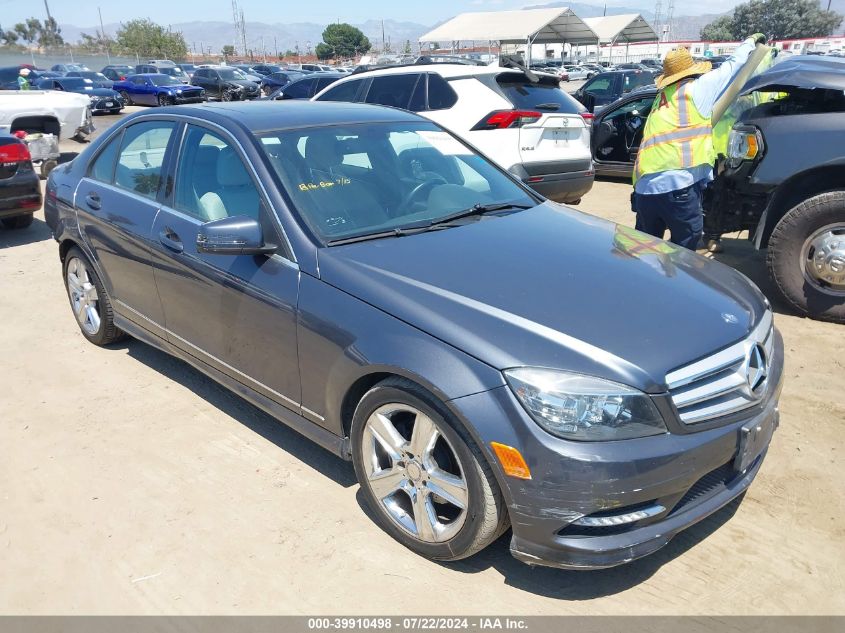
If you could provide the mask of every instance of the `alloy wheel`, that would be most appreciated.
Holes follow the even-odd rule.
[[[67,264],[67,287],[74,313],[80,325],[84,331],[93,336],[100,330],[101,318],[99,310],[99,298],[96,287],[93,283],[86,264],[79,257],[73,257]]]
[[[395,403],[380,406],[367,419],[363,432],[361,451],[368,486],[378,501],[379,508],[402,530],[411,537],[427,543],[446,542],[458,533],[466,520],[469,503],[469,490],[462,465],[456,451],[431,418],[411,405]]]

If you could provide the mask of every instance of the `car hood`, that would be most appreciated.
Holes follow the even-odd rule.
[[[107,88],[98,88],[96,87],[89,90],[85,90],[73,91],[79,94],[100,96],[101,97],[116,97],[117,93],[113,89]]]
[[[253,81],[249,80],[227,80],[226,83],[233,85],[241,86],[247,88],[253,88],[257,87],[257,83]]]
[[[772,92],[785,91],[791,88],[845,90],[845,59],[832,57],[814,56],[797,56],[777,63],[769,69],[752,78],[744,85],[740,94],[745,95],[761,90]]]
[[[179,85],[160,86],[159,88],[167,89],[171,91],[182,90],[182,91],[189,90],[201,90],[201,87],[196,86],[189,84],[177,84]]]
[[[699,255],[601,219],[551,203],[545,203],[534,209],[501,217],[487,217],[456,228],[326,248],[318,253],[321,279],[499,369],[517,366],[538,366],[566,369],[615,380],[654,393],[665,391],[665,373],[744,338],[767,310],[765,300],[757,288],[738,272]]]

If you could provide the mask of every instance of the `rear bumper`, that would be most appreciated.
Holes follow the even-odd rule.
[[[517,164],[511,167],[509,171],[538,193],[548,199],[559,203],[573,203],[579,201],[584,195],[590,191],[593,185],[595,173],[590,159],[583,161],[573,161],[569,162],[559,161],[552,163]]]
[[[38,175],[33,170],[29,169],[25,172],[19,173],[8,179],[0,181],[0,219],[35,213],[41,206],[42,200]]]

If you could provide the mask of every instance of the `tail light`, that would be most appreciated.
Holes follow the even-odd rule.
[[[471,130],[491,130],[496,129],[519,128],[528,124],[534,123],[542,117],[542,113],[534,111],[520,110],[499,110],[489,114],[475,125]]]
[[[14,163],[27,162],[31,161],[31,155],[27,147],[22,143],[11,143],[6,145],[0,146],[0,163]]]
[[[596,116],[592,113],[586,111],[580,113],[581,117],[588,123],[592,123],[595,117]]]

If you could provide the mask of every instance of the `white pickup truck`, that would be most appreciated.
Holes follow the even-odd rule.
[[[90,107],[90,99],[86,95],[56,91],[31,90],[27,91],[0,90],[0,131],[10,133],[20,130],[30,133],[39,132],[54,134],[62,140],[74,138],[82,139],[94,130]]]

